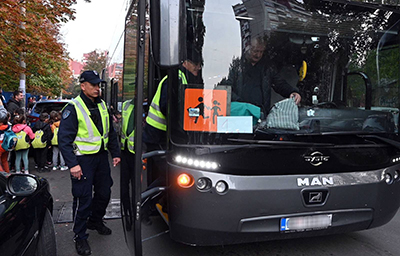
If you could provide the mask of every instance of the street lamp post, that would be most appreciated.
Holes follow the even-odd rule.
[[[25,59],[26,53],[24,52],[20,52],[19,61],[20,66],[22,69],[21,73],[20,74],[20,79],[19,90],[22,91],[23,95],[23,100],[22,107],[25,108],[26,100],[26,77],[25,72],[26,66]],[[20,8],[22,16],[25,17],[26,10],[25,7],[21,6]],[[23,20],[23,18],[20,24],[20,28],[23,30],[25,30],[25,24]],[[20,0],[21,5],[24,1],[25,0]]]

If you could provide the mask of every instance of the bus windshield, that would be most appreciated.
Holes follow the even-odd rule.
[[[360,135],[369,134],[396,134],[398,130],[399,106],[399,45],[400,13],[394,6],[376,5],[368,1],[325,1],[279,0],[275,1],[261,0],[226,0],[222,1],[191,1],[186,6],[187,35],[187,60],[191,65],[181,69],[179,88],[172,91],[170,115],[172,119],[172,142],[180,144],[233,144],[240,140],[252,141],[259,140],[295,140],[306,136],[344,133]]]

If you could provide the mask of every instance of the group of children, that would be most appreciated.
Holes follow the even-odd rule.
[[[50,171],[50,167],[47,165],[48,161],[48,149],[52,150],[52,156],[53,170],[59,169],[63,172],[69,168],[65,164],[64,160],[58,146],[57,136],[61,118],[61,112],[51,110],[50,115],[45,112],[41,113],[38,121],[37,121],[32,130],[27,123],[26,116],[23,109],[19,109],[14,113],[15,115],[11,125],[9,122],[10,118],[10,114],[8,114],[4,117],[0,114],[0,135],[12,127],[12,131],[16,134],[18,140],[14,150],[15,152],[15,159],[12,152],[7,151],[0,147],[0,171],[10,172],[9,162],[13,166],[15,162],[15,169],[16,173],[29,173],[29,162],[28,155],[30,147],[33,146],[35,164],[38,172]],[[21,168],[21,159],[23,164],[23,168]],[[9,158],[9,153],[11,154]]]

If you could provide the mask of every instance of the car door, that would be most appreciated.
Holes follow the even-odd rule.
[[[38,212],[35,207],[33,198],[25,197],[16,197],[6,193],[6,184],[7,178],[4,174],[0,174],[0,249],[0,254],[5,256],[12,255],[28,255],[27,252],[28,246],[36,244],[34,240],[38,233],[38,229],[39,225],[37,219]]]

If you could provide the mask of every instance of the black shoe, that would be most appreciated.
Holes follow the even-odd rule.
[[[93,222],[89,220],[87,223],[87,228],[91,230],[97,230],[97,232],[101,235],[110,235],[112,232],[112,230],[106,226],[105,226],[103,221],[97,222]]]
[[[91,250],[86,238],[82,240],[76,240],[75,243],[76,250],[79,255],[91,255]]]
[[[44,173],[45,171],[45,169],[43,168],[39,168],[38,171],[40,173]]]

